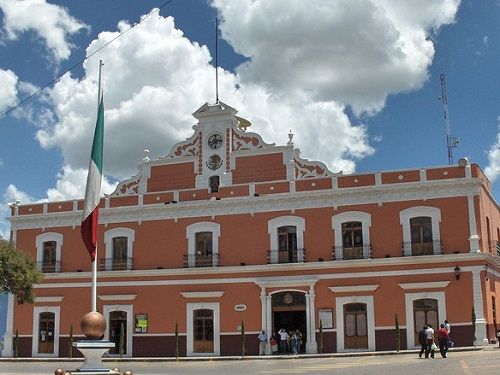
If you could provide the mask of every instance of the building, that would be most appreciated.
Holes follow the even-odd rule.
[[[417,346],[417,333],[426,321],[434,326],[448,319],[456,346],[473,345],[473,313],[475,317],[475,335],[478,345],[496,340],[498,299],[500,292],[500,209],[491,194],[490,183],[479,167],[462,158],[458,165],[347,175],[331,173],[323,163],[303,159],[293,144],[293,133],[284,147],[265,143],[259,135],[246,130],[250,123],[236,115],[236,110],[221,102],[213,105],[205,104],[193,114],[198,121],[190,138],[173,146],[168,155],[152,160],[147,152],[135,176],[120,183],[114,193],[100,200],[98,307],[109,323],[104,337],[117,342],[123,328],[125,356],[175,356],[177,343],[181,356],[242,354],[241,328],[245,327],[247,355],[258,354],[257,335],[262,329],[269,333],[282,329],[302,331],[304,345],[301,350],[308,353],[395,349],[398,336],[402,350]],[[12,241],[35,259],[46,276],[42,284],[36,286],[37,297],[34,305],[16,305],[10,295],[4,356],[11,356],[16,346],[20,356],[67,357],[70,326],[78,339],[80,318],[91,308],[91,265],[80,236],[83,200],[11,206]]]

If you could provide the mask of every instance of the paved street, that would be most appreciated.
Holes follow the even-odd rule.
[[[443,373],[455,375],[500,375],[500,349],[489,350],[472,352],[451,352],[449,358],[445,359],[438,358],[431,360],[420,359],[414,354],[384,355],[352,357],[306,358],[296,358],[264,360],[258,359],[233,360],[193,361],[172,362],[168,361],[157,361],[139,362],[135,361],[113,362],[105,362],[109,368],[119,367],[122,371],[131,370],[136,375],[145,375],[154,374],[158,375],[197,374],[209,375],[228,374],[311,374],[328,374],[357,375],[361,374],[380,375],[399,375],[436,374]],[[78,362],[0,362],[0,375],[27,374],[33,375],[44,374],[53,374],[55,368],[74,369],[78,366]]]

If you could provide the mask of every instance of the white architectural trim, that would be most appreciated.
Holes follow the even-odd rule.
[[[418,347],[415,344],[414,320],[413,301],[421,299],[433,299],[437,300],[438,304],[438,322],[443,322],[446,318],[446,313],[445,292],[442,291],[438,292],[426,292],[409,293],[405,293],[405,300],[407,336],[407,349],[413,349]],[[438,326],[433,328],[437,330]]]
[[[434,255],[441,254],[441,250],[439,242],[441,240],[440,233],[441,212],[439,208],[424,206],[416,206],[400,211],[400,223],[403,228],[403,241],[407,243],[411,242],[411,236],[410,219],[417,217],[431,217],[432,232],[432,236],[434,247]],[[411,256],[411,247],[405,246],[405,256]]]
[[[480,238],[477,232],[476,218],[474,200],[474,195],[469,194],[467,195],[468,211],[469,229],[470,233],[469,240],[470,247],[469,251],[472,253],[480,252],[479,242]]]
[[[62,302],[64,298],[64,296],[38,296],[36,297],[35,298],[35,303],[55,303]]]
[[[199,303],[186,303],[187,317],[187,325],[186,329],[187,337],[187,356],[208,356],[206,355],[219,356],[220,354],[220,304],[212,302],[210,303],[204,302]],[[213,311],[213,315],[214,343],[214,353],[195,353],[193,350],[193,340],[194,336],[193,331],[193,321],[194,311],[200,309],[208,309]]]
[[[487,345],[489,344],[486,328],[486,322],[484,314],[484,302],[482,289],[481,274],[481,270],[472,270],[473,294],[473,304],[474,310],[476,317],[476,340],[479,345]]]
[[[137,296],[136,294],[117,294],[113,295],[98,295],[98,298],[103,301],[128,301],[135,300]]]
[[[330,290],[335,293],[357,292],[372,292],[379,288],[379,284],[375,284],[373,285],[363,285],[351,286],[347,286],[329,287]]]
[[[33,320],[32,343],[32,357],[59,357],[59,346],[60,324],[60,306],[35,306],[33,312]],[[49,312],[54,313],[55,317],[54,324],[54,353],[50,354],[46,353],[39,353],[39,344],[38,340],[39,324],[39,315],[45,312]]]
[[[59,233],[53,232],[50,232],[41,234],[36,237],[36,247],[37,251],[36,260],[38,262],[43,262],[43,243],[49,241],[56,241],[56,261],[60,262],[61,258],[61,251],[63,243],[63,235]]]
[[[439,282],[432,282],[410,283],[404,283],[398,284],[401,288],[405,290],[418,289],[427,289],[444,288],[448,286],[450,282],[451,281],[441,281]]]
[[[370,238],[371,216],[369,213],[358,211],[347,211],[333,216],[331,220],[332,222],[332,228],[335,234],[335,259],[339,260],[343,259],[342,252],[342,224],[348,222],[356,221],[357,222],[361,222],[362,226],[362,231],[364,250],[363,258],[369,258],[368,249],[368,245],[370,245]]]
[[[277,217],[268,221],[268,233],[270,236],[270,259],[273,264],[278,263],[278,250],[279,246],[278,241],[278,228],[285,226],[295,226],[296,228],[297,249],[304,249],[304,239],[305,223],[305,219],[301,217],[297,216],[280,216],[282,217]],[[297,262],[300,263],[304,261],[303,256],[303,252],[299,252]],[[302,259],[298,258],[301,254]]]
[[[14,294],[8,294],[7,310],[6,323],[6,328],[4,336],[3,344],[2,357],[13,357],[13,331],[14,309]]]
[[[210,292],[180,292],[181,295],[185,298],[219,298],[223,296],[225,292],[223,291],[214,291]]]
[[[376,351],[375,342],[375,330],[374,307],[374,296],[347,296],[345,297],[336,297],[335,302],[336,307],[337,347],[337,352],[345,352],[344,339],[344,305],[351,303],[363,303],[367,305],[367,319],[368,351]]]
[[[133,324],[134,320],[133,311],[133,305],[125,305],[116,304],[112,305],[103,305],[103,314],[107,322],[104,337],[105,340],[109,340],[110,313],[114,311],[125,311],[127,314],[127,326],[126,328],[127,334],[126,343],[127,341],[126,353],[123,357],[132,357],[133,343],[133,330],[134,326]],[[109,355],[112,356],[117,356],[115,355]]]
[[[303,286],[307,287],[314,286],[318,281],[317,277],[313,279],[304,277],[300,278],[292,277],[288,278],[288,277],[285,278],[281,277],[279,278],[259,278],[254,282],[262,288],[268,288],[281,287],[279,288],[288,287],[294,287]],[[275,292],[271,292],[270,294],[277,293]],[[303,292],[303,290],[297,290]]]
[[[196,252],[196,241],[195,234],[201,232],[212,232],[212,252],[214,256],[220,252],[218,248],[220,233],[220,224],[213,222],[199,222],[190,225],[186,227],[186,238],[188,241],[188,267],[195,267],[195,261],[194,256]],[[217,257],[213,256],[213,266],[217,266]]]
[[[113,257],[113,238],[118,237],[127,237],[127,258],[133,258],[133,247],[135,239],[135,230],[128,228],[113,228],[113,229],[106,231],[104,235],[105,246],[106,250],[105,251],[105,256],[107,260]],[[108,270],[108,267],[105,268]]]

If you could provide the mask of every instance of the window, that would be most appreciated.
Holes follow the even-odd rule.
[[[116,270],[129,270],[133,269],[133,245],[135,237],[135,233],[134,230],[127,228],[115,228],[105,232],[105,241],[106,249],[105,258],[101,258],[101,270],[111,271]]]
[[[63,235],[58,233],[51,233],[42,234],[36,237],[37,258],[36,259],[38,269],[45,273],[61,272],[60,266],[62,243],[63,245]]]
[[[188,240],[188,249],[187,253],[184,257],[184,267],[207,267],[218,266],[219,253],[218,248],[218,240],[220,236],[220,228],[219,224],[211,222],[202,222],[189,225],[186,229],[186,236]]]
[[[268,262],[274,264],[279,263],[304,262],[305,258],[304,240],[305,222],[304,218],[295,216],[284,216],[272,219],[268,223],[268,233],[270,236],[270,249],[268,255]]]
[[[210,192],[212,193],[216,193],[219,191],[219,187],[220,181],[219,176],[212,176],[209,178],[209,182]]]
[[[334,232],[335,240],[333,248],[334,252],[333,256],[335,260],[352,259],[364,259],[371,258],[371,253],[370,234],[369,229],[371,225],[371,215],[367,213],[359,211],[349,211],[332,216],[332,228]]]
[[[403,252],[405,256],[418,255],[432,255],[441,254],[441,242],[440,231],[441,213],[438,208],[425,206],[419,206],[406,209],[400,212],[400,222],[403,232]]]

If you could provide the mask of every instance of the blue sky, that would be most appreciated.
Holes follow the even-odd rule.
[[[111,193],[117,181],[134,174],[146,147],[153,157],[166,155],[174,143],[190,136],[194,119],[189,115],[206,102],[214,102],[214,18],[221,17],[219,51],[220,98],[253,123],[251,130],[261,133],[266,141],[285,144],[292,129],[295,143],[304,158],[324,161],[334,173],[342,169],[346,173],[446,165],[445,128],[440,96],[439,73],[446,73],[452,134],[461,140],[454,159],[466,156],[486,170],[493,181],[500,175],[500,140],[498,133],[500,110],[500,68],[500,1],[444,0],[403,1],[389,0],[332,1],[328,0],[173,0],[59,81],[15,111],[0,119],[0,235],[8,236],[7,204],[17,199],[23,202],[82,198],[96,113],[98,59],[104,59],[105,123],[105,193]],[[162,4],[165,0],[50,1],[40,0],[0,0],[0,115],[27,96],[62,73]],[[500,194],[498,182],[493,187],[496,198]]]

